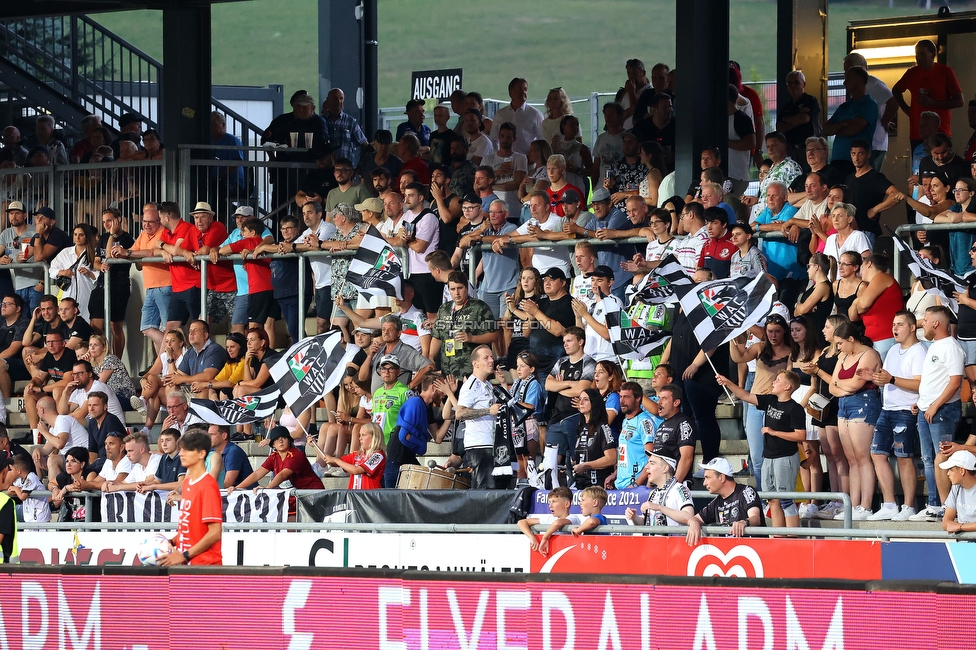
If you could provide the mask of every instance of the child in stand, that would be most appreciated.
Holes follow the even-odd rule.
[[[517,478],[521,479],[528,478],[533,485],[536,478],[536,459],[540,451],[540,437],[539,426],[536,414],[542,412],[543,406],[542,387],[535,374],[538,363],[537,356],[527,351],[517,354],[515,374],[517,378],[510,387],[505,383],[503,371],[497,368],[495,373],[500,385],[508,391],[512,398],[510,405],[518,403],[525,407],[531,407],[533,411],[522,424],[515,427],[513,431],[513,439],[519,466]]]
[[[313,445],[317,457],[316,464],[337,466],[349,474],[348,489],[376,489],[382,487],[382,480],[386,463],[385,446],[383,432],[377,424],[371,422],[361,425],[359,432],[360,448],[356,451],[340,458],[323,453],[317,445]],[[310,444],[313,436],[309,436]]]
[[[763,439],[762,490],[768,492],[795,492],[800,465],[798,444],[806,439],[806,412],[792,397],[793,392],[800,386],[800,380],[797,374],[788,370],[782,370],[775,377],[769,394],[754,395],[722,375],[716,375],[717,383],[730,389],[736,397],[759,408],[764,414]],[[770,517],[774,527],[799,527],[799,515],[797,506],[792,499],[769,499]]]
[[[604,488],[597,486],[589,486],[580,493],[580,508],[584,521],[578,526],[572,529],[572,533],[575,538],[601,525],[607,525],[607,520],[605,516],[601,514],[602,509],[606,504],[608,500],[608,494]]]
[[[578,525],[582,523],[581,515],[569,514],[572,501],[572,491],[566,487],[556,487],[548,494],[548,501],[551,514],[522,519],[518,523],[519,528],[530,540],[530,547],[532,551],[538,551],[544,556],[548,556],[549,546],[549,538],[566,525]],[[539,541],[530,529],[533,525],[550,525]]]
[[[14,479],[12,486],[7,490],[8,495],[14,498],[20,504],[18,520],[24,522],[51,522],[50,504],[47,498],[31,497],[31,493],[36,490],[43,490],[44,486],[34,471],[34,464],[24,456],[16,455],[10,462],[10,472]]]

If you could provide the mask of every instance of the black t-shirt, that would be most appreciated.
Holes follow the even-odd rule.
[[[675,122],[673,118],[663,128],[659,128],[654,122],[652,117],[648,116],[635,125],[633,130],[635,135],[640,142],[655,141],[660,144],[666,153],[675,151]]]
[[[37,367],[42,371],[49,373],[49,380],[54,382],[61,381],[67,373],[70,375],[73,365],[78,361],[75,352],[65,347],[60,359],[55,359],[49,351],[40,362]]]
[[[0,532],[3,536],[3,540],[0,546],[3,552],[2,563],[9,563],[13,552],[15,537],[16,503],[12,498],[8,498],[2,508],[0,508]]]
[[[829,188],[843,183],[847,176],[851,172],[849,168],[850,163],[846,166],[842,165],[843,161],[833,161],[822,168],[817,173],[822,181]],[[789,188],[790,192],[804,192],[807,174],[801,174],[795,178]]]
[[[572,299],[568,293],[554,301],[544,294],[537,299],[537,305],[547,319],[553,319],[563,325],[564,328],[575,325],[575,315],[572,309]],[[539,326],[531,330],[530,337],[530,343],[533,347],[537,344],[549,347],[560,344],[562,338],[554,336],[543,327]]]
[[[789,144],[799,147],[804,146],[807,138],[819,135],[822,130],[820,120],[820,105],[816,98],[804,92],[795,102],[791,98],[779,109],[778,114],[785,117],[799,115],[802,108],[806,108],[810,121],[783,132]]]
[[[950,190],[960,178],[970,178],[970,164],[964,160],[961,156],[954,155],[952,159],[947,163],[941,166],[936,165],[931,156],[926,156],[922,158],[919,164],[919,174],[920,176],[926,172],[933,172],[938,171],[945,172],[949,178],[949,186]]]
[[[7,350],[14,341],[19,342],[23,340],[24,333],[29,325],[30,317],[23,311],[20,318],[12,325],[8,325],[4,319],[0,318],[0,351]]]
[[[75,319],[73,323],[69,326],[65,323],[68,333],[66,341],[71,338],[78,338],[87,342],[93,333],[93,329],[87,321],[79,315]]]
[[[694,429],[690,418],[682,413],[677,413],[659,425],[654,436],[654,453],[679,460],[681,447],[689,446],[694,450],[696,439]]]
[[[848,175],[845,182],[848,187],[851,202],[856,208],[855,218],[859,229],[880,236],[882,232],[879,221],[880,215],[873,219],[867,217],[868,210],[885,201],[887,189],[893,185],[882,173],[872,170],[859,177],[852,173]]]
[[[100,459],[106,459],[105,445],[105,441],[109,432],[121,432],[123,439],[126,434],[125,426],[119,418],[113,414],[107,413],[100,427],[95,419],[89,418],[86,419],[86,426],[89,436],[88,451],[97,454]]]
[[[586,425],[582,423],[577,433],[577,442],[574,455],[576,463],[591,462],[605,457],[606,450],[617,448],[617,436],[608,424],[601,424],[591,435]],[[582,489],[594,485],[602,487],[605,481],[615,469],[615,464],[606,468],[591,470],[584,473],[575,475],[576,489]]]
[[[760,525],[765,527],[765,521],[760,500],[757,492],[753,487],[737,484],[733,492],[727,497],[716,496],[699,514],[704,524],[729,525],[737,521],[748,521],[749,517],[748,513],[750,509],[754,507],[760,511]]]
[[[127,263],[111,264],[109,270],[109,278],[111,285],[121,285],[128,286],[130,281],[130,270],[131,264]],[[96,256],[103,260],[108,259],[110,252],[106,248],[110,234],[104,231],[100,236],[96,254]],[[135,242],[132,236],[127,232],[123,231],[115,240],[113,245],[118,245],[125,249],[131,249]]]
[[[797,402],[791,399],[782,402],[774,395],[756,395],[759,410],[765,413],[764,426],[776,431],[787,432],[792,432],[805,429],[805,411]],[[762,454],[764,458],[786,458],[798,453],[797,441],[789,441],[770,434],[763,434],[764,445]]]
[[[338,183],[335,178],[334,171],[334,167],[319,168],[311,170],[305,175],[299,183],[298,189],[310,196],[316,194],[322,197],[323,201],[327,198],[329,191],[338,187]]]
[[[52,327],[51,324],[46,321],[42,321],[35,323],[35,333],[40,335],[41,339],[40,346],[43,347],[46,335],[55,331],[60,332],[63,336],[65,341],[67,342],[71,334],[71,330],[64,322],[59,319],[57,327]]]
[[[552,368],[550,375],[563,381],[574,382],[584,380],[593,380],[597,363],[590,357],[584,354],[577,362],[573,363],[568,356],[560,358]],[[558,393],[550,393],[551,405],[549,412],[549,423],[558,422],[579,413],[577,409],[573,407],[571,398],[562,395]]]
[[[56,249],[55,254],[47,259],[52,260],[59,253],[67,247],[72,245],[72,238],[64,231],[55,227],[48,232],[46,238],[36,234],[32,245],[52,245]]]
[[[968,340],[976,339],[976,310],[959,302],[958,309],[958,316],[957,337],[961,339]],[[967,296],[971,298],[976,298],[976,273],[972,273],[964,278],[968,286]]]
[[[461,228],[460,233],[456,229],[456,222],[449,224],[440,223],[441,229],[441,236],[439,248],[452,256],[461,238],[479,229],[484,225],[484,221],[477,224],[468,224]],[[467,248],[462,251],[459,267],[462,273],[468,276],[470,267],[470,257],[472,254],[472,248]],[[476,268],[481,258],[482,251],[474,251]],[[444,230],[448,231],[448,239],[444,240]]]

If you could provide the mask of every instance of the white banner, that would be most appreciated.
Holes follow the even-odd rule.
[[[103,523],[135,523],[150,522],[154,523],[173,522],[178,521],[179,505],[166,504],[167,491],[155,491],[143,494],[133,491],[104,493],[101,498],[101,519]],[[223,519],[225,523],[278,523],[287,521],[289,490],[265,489],[255,493],[250,490],[236,490],[228,496],[223,491]]]

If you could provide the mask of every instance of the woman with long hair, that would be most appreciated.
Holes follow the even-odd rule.
[[[976,203],[972,202],[976,194],[976,180],[970,177],[966,177],[957,180],[949,198],[954,198],[956,202],[950,205],[947,210],[935,216],[933,220],[936,223],[969,223],[976,222]],[[958,232],[949,232],[949,242],[952,266],[952,271],[959,276],[964,275],[973,269],[968,252],[974,241],[974,237],[971,230],[965,230]],[[936,181],[939,180],[939,187],[941,192],[941,176],[934,176],[931,191],[936,198]]]
[[[363,424],[359,431],[358,442],[359,448],[339,458],[331,454],[324,454],[316,448],[316,462],[313,466],[314,471],[323,465],[334,466],[333,476],[349,475],[349,483],[346,489],[377,489],[382,487],[382,478],[385,470],[386,458],[384,435],[381,429],[377,424],[371,422]]]
[[[895,343],[892,333],[892,324],[895,314],[903,309],[905,304],[900,285],[890,272],[891,268],[890,261],[884,253],[873,253],[863,257],[861,276],[868,285],[855,300],[849,309],[848,316],[853,321],[862,321],[865,336],[873,342],[873,346],[882,358]]]
[[[131,405],[139,411],[146,410],[146,428],[151,429],[155,422],[156,417],[161,407],[161,398],[165,393],[162,380],[167,374],[174,373],[181,363],[186,349],[186,340],[182,331],[175,329],[166,332],[163,339],[161,352],[150,368],[141,379],[141,398],[138,404],[133,400]]]
[[[833,286],[835,313],[849,318],[850,307],[859,296],[866,285],[858,275],[862,265],[862,258],[858,252],[848,251],[841,254],[838,263],[838,277]]]
[[[793,312],[794,316],[807,316],[813,329],[819,333],[823,328],[827,318],[833,310],[834,300],[833,288],[829,280],[830,259],[822,253],[814,253],[807,265],[807,272],[811,285],[800,294]]]
[[[659,142],[653,141],[648,141],[641,144],[639,157],[642,163],[648,170],[648,174],[639,182],[638,193],[645,201],[650,209],[657,207],[661,198],[658,194],[660,184],[664,177],[669,173],[663,150]]]
[[[244,367],[244,359],[246,348],[246,340],[244,335],[239,332],[232,332],[226,336],[225,347],[227,354],[227,360],[225,364],[212,381],[205,384],[201,382],[192,382],[191,391],[196,394],[201,393],[204,389],[209,388],[209,399],[231,399],[234,387],[243,379]]]
[[[873,347],[871,339],[865,336],[861,325],[856,323],[844,323],[836,328],[835,333],[840,353],[840,358],[835,368],[830,387],[830,393],[838,398],[838,426],[840,441],[850,467],[850,497],[854,506],[853,519],[858,521],[867,519],[872,513],[875,482],[875,473],[870,451],[875,425],[880,414],[881,406],[877,386],[863,375],[869,376],[882,368],[881,357]],[[843,512],[834,517],[843,519]]]
[[[355,434],[352,428],[365,422],[354,422],[354,417],[360,413],[360,395],[365,393],[365,382],[359,382],[354,370],[350,369],[353,374],[347,371],[341,382],[336,410],[330,413],[329,422],[323,423],[320,427],[318,439],[318,445],[328,455],[345,455],[346,447],[350,440]],[[331,471],[333,476],[341,476],[345,473],[340,467]],[[352,448],[352,453],[357,450]]]
[[[590,388],[583,391],[575,401],[581,416],[577,431],[577,442],[573,455],[572,469],[577,489],[593,486],[602,487],[615,468],[617,460],[617,437],[607,420],[606,406],[600,391],[594,388]]]
[[[608,360],[602,360],[597,362],[593,380],[594,386],[600,393],[605,403],[608,424],[618,432],[620,428],[620,401],[618,392],[623,382],[623,375],[619,364]]]
[[[791,337],[798,347],[796,353],[791,356],[793,370],[800,378],[800,385],[794,392],[791,398],[805,408],[811,395],[816,392],[813,377],[801,369],[808,364],[815,364],[824,346],[822,332],[806,316],[798,316],[790,322],[790,331]],[[805,415],[806,437],[800,444],[803,453],[799,472],[805,492],[820,492],[822,487],[823,470],[820,458],[819,427],[813,423],[813,417],[807,411]],[[800,507],[800,518],[809,517],[809,505],[805,504]]]
[[[529,348],[529,339],[523,328],[523,323],[529,319],[529,314],[520,308],[522,301],[528,299],[536,299],[542,294],[543,288],[541,276],[538,270],[533,267],[522,268],[514,294],[510,296],[506,293],[506,311],[502,319],[506,324],[503,330],[503,343],[506,354],[507,367],[511,370],[515,368],[518,355]]]
[[[64,470],[51,480],[49,487],[52,491],[51,505],[60,510],[59,522],[71,521],[84,522],[86,518],[85,497],[70,497],[71,493],[84,491],[84,483],[95,476],[90,470],[88,449],[78,446],[66,450],[64,457]],[[91,510],[91,521],[100,521],[100,510],[98,506],[98,499],[93,499]]]
[[[91,364],[97,378],[111,388],[116,394],[121,404],[130,404],[135,394],[135,385],[125,366],[115,355],[108,353],[107,340],[102,334],[92,334],[89,340],[88,353],[78,358],[82,360],[87,359]]]
[[[86,322],[90,320],[89,305],[89,298],[100,273],[94,266],[98,236],[93,227],[87,224],[80,224],[72,230],[73,244],[63,250],[51,261],[49,275],[58,285],[60,290],[58,296],[59,300],[68,297],[73,298],[78,304],[80,314]]]
[[[781,315],[773,313],[768,316],[764,328],[765,339],[750,347],[745,347],[746,335],[739,336],[730,343],[730,356],[734,363],[745,363],[756,360],[755,378],[751,390],[755,394],[768,394],[771,390],[773,381],[780,370],[790,370],[792,366],[791,359],[797,353],[798,347],[790,336],[787,322]],[[750,462],[757,484],[761,485],[761,469],[763,461],[763,433],[764,413],[754,405],[746,404],[745,427],[749,448]]]
[[[543,139],[550,143],[554,153],[561,151],[562,137],[560,130],[561,121],[564,116],[573,114],[573,109],[567,93],[562,87],[556,87],[549,90],[545,102],[544,119],[542,123]]]
[[[849,321],[845,315],[831,315],[827,320],[822,331],[827,345],[815,361],[801,364],[801,369],[816,382],[812,386],[818,395],[831,401],[825,410],[824,420],[813,419],[812,424],[818,428],[818,439],[820,447],[827,461],[829,485],[831,491],[849,493],[849,465],[840,442],[837,414],[837,398],[831,395],[829,388],[839,356],[835,332],[836,328]],[[830,520],[843,508],[838,500],[821,507],[808,505],[804,516]]]

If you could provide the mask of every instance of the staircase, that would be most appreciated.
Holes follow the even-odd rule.
[[[6,99],[22,106],[50,113],[72,133],[77,133],[82,119],[89,114],[99,115],[108,127],[117,127],[119,116],[131,112],[142,116],[145,126],[158,129],[160,104],[159,98],[162,64],[84,15],[69,15],[0,22],[0,84],[6,86]],[[212,99],[212,107],[228,115],[228,131],[237,135],[246,144],[259,143],[263,130],[229,109],[216,99]]]

